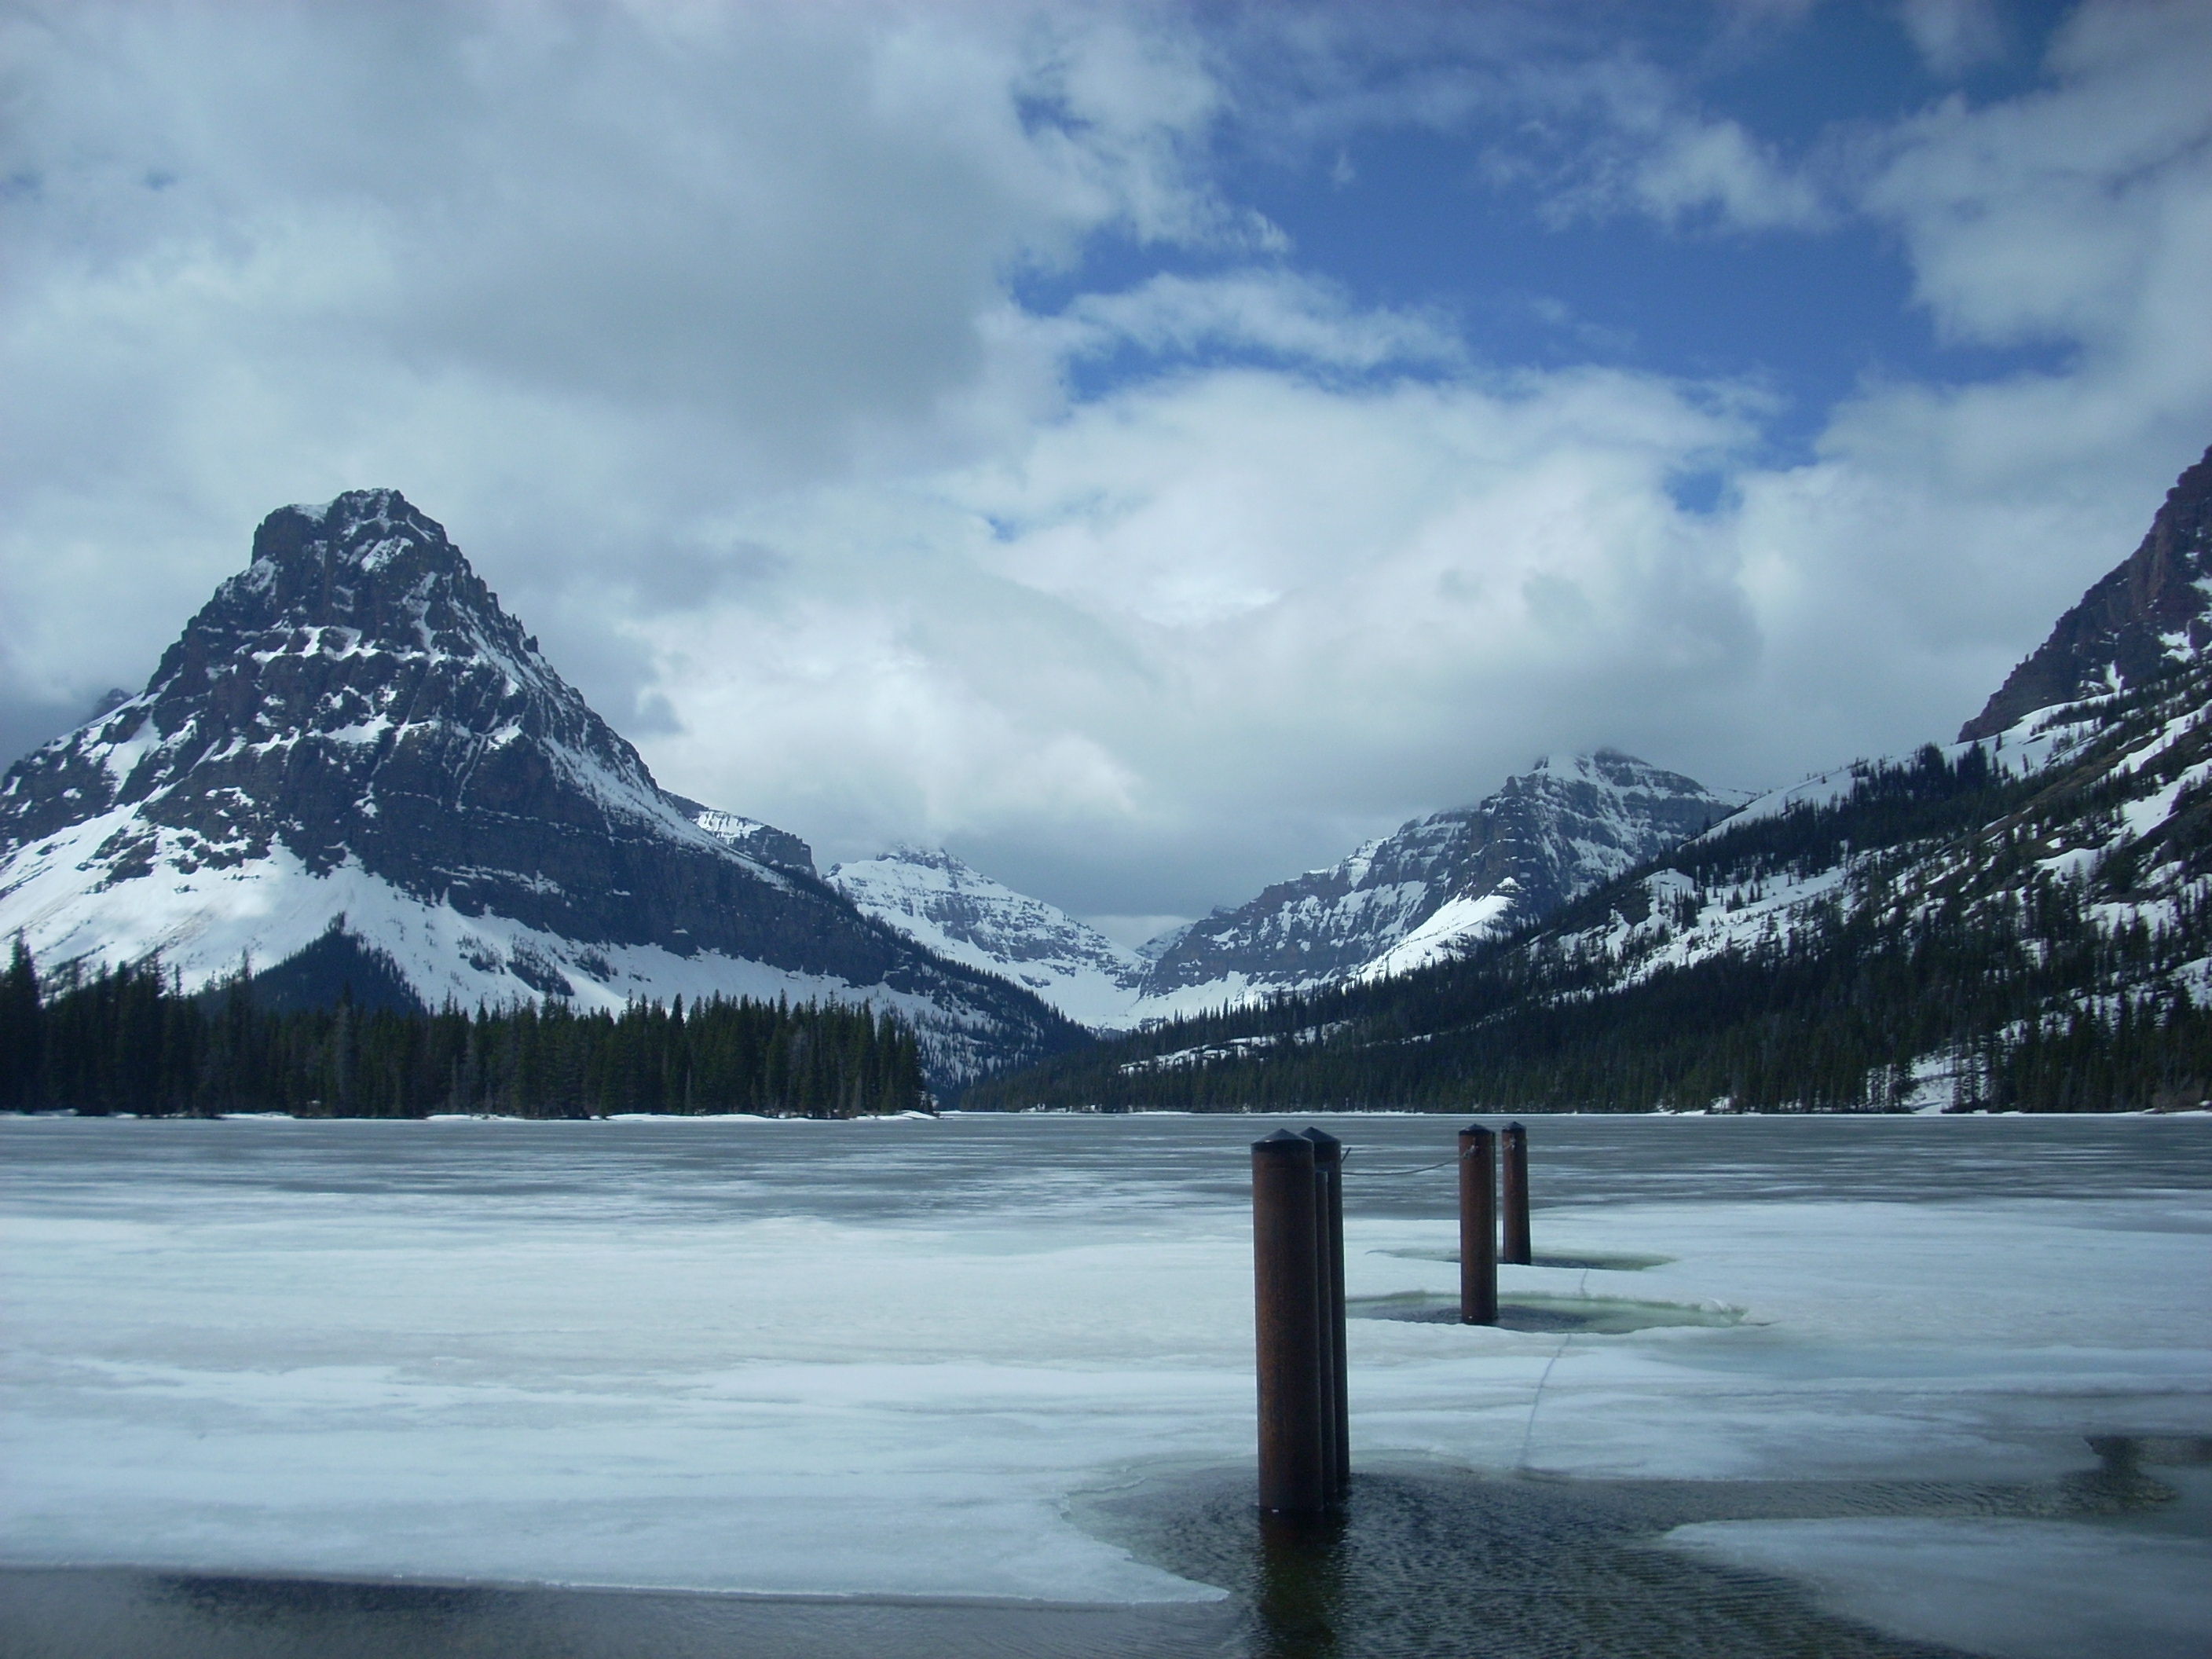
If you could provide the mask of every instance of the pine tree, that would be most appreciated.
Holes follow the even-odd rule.
[[[25,1109],[39,1103],[42,1066],[42,1012],[35,965],[23,936],[19,933],[14,940],[9,965],[4,981],[0,981],[0,1109]]]

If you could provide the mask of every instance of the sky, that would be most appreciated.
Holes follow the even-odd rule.
[[[1953,733],[2091,581],[2133,549],[2172,479],[2212,439],[2212,5],[1954,0],[1483,3],[554,3],[0,0],[0,750],[12,757],[76,724],[109,686],[135,689],[276,505],[392,486],[437,520],[667,787],[803,835],[824,864],[933,844],[1131,941],[1346,853],[1412,816],[1477,799],[1538,757],[1613,745],[1719,787],[1755,788]]]

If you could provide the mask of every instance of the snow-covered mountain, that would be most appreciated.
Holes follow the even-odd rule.
[[[1834,913],[1909,921],[1919,908],[1947,905],[2002,915],[2043,881],[2083,884],[2094,926],[2179,938],[2182,918],[2212,899],[2212,448],[2180,476],[2139,547],[2090,588],[1948,746],[1930,745],[1916,757],[1851,763],[1760,797],[1675,860],[1686,867],[1655,872],[1571,935],[1577,947],[1609,952],[1625,966],[1620,983],[1793,939]],[[1904,776],[1938,761],[1948,768],[1983,768],[1996,783],[1987,819],[1905,843],[1860,833],[1823,858],[1720,860],[1698,856],[1701,845],[1722,848],[1765,821],[1850,807],[1882,775]],[[2162,981],[2212,992],[2212,959],[2161,966]]]
[[[826,879],[862,912],[922,943],[940,956],[1012,979],[1077,1022],[1097,1029],[1118,1029],[1132,1023],[1147,963],[1143,958],[1044,901],[1024,896],[988,878],[941,849],[900,848],[874,859],[835,866]]]
[[[191,988],[250,962],[265,968],[339,934],[389,958],[425,1004],[556,995],[584,1007],[714,994],[872,1000],[915,1020],[933,1082],[940,1089],[1072,1039],[1067,1028],[1028,994],[932,954],[866,919],[815,876],[805,844],[782,831],[666,794],[636,754],[553,669],[436,524],[388,489],[272,513],[256,532],[251,565],[223,584],[165,654],[144,690],[17,763],[0,784],[0,939],[21,933],[47,974],[156,956]]]
[[[1735,809],[1741,800],[1611,750],[1555,764],[1543,760],[1480,804],[1412,821],[1332,866],[1271,887],[1247,904],[1172,930],[1134,951],[1123,948],[1054,906],[996,884],[943,851],[906,848],[834,870],[828,879],[866,914],[945,957],[1013,979],[1076,1021],[1103,1031],[1245,1002],[1273,992],[1405,972],[1532,919],[1695,834]]]
[[[1464,945],[1547,915],[1575,895],[1618,875],[1724,817],[1743,801],[1616,751],[1602,750],[1557,764],[1545,759],[1479,804],[1413,820],[1334,866],[1268,888],[1252,901],[1191,924],[1160,951],[1143,982],[1142,1000],[1147,1013],[1190,1012],[1267,993],[1406,971],[1443,958]]]

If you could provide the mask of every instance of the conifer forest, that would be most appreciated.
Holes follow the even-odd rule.
[[[711,999],[692,1004],[633,1003],[620,1012],[575,1012],[556,1000],[465,1012],[356,1006],[349,997],[326,1007],[278,1009],[260,1003],[243,979],[198,996],[178,994],[155,964],[113,969],[42,992],[30,957],[18,945],[0,989],[0,1109],[72,1109],[81,1114],[168,1115],[270,1111],[307,1116],[410,1118],[450,1112],[568,1119],[630,1112],[845,1117],[914,1109],[926,1104],[915,1037],[899,1020],[861,1006]]]

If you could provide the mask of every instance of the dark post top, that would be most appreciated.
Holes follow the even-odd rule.
[[[1252,1144],[1251,1149],[1255,1157],[1309,1164],[1315,1162],[1316,1144],[1304,1136],[1287,1130],[1279,1130]]]
[[[1332,1166],[1340,1163],[1343,1156],[1343,1144],[1340,1139],[1317,1127],[1309,1126],[1301,1135],[1316,1147],[1316,1164]]]

